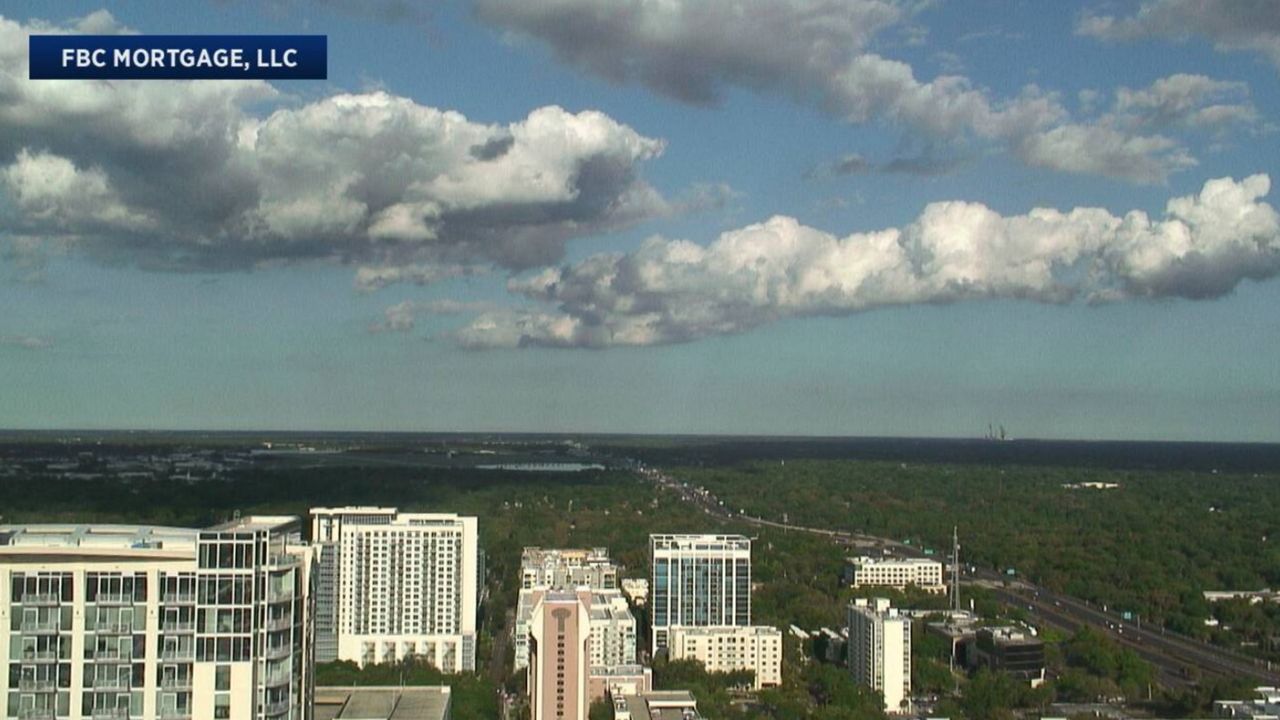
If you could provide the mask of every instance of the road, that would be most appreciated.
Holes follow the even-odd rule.
[[[1156,668],[1162,683],[1173,686],[1191,685],[1199,677],[1244,677],[1265,685],[1280,686],[1280,673],[1270,663],[1187,637],[1123,620],[1121,616],[1072,597],[1052,592],[1020,578],[1014,582],[992,570],[977,569],[968,578],[992,589],[1000,600],[1008,604],[1025,608],[1042,623],[1069,632],[1085,626],[1100,630],[1122,645],[1132,649]],[[905,556],[921,556],[919,549],[887,538],[780,522],[752,516],[731,509],[708,491],[688,485],[654,468],[645,468],[640,471],[642,475],[714,517],[760,526],[819,535],[838,543],[877,546]]]

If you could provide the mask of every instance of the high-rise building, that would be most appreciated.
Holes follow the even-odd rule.
[[[668,650],[670,660],[690,659],[699,660],[709,672],[728,672],[748,670],[754,673],[754,689],[781,685],[782,649],[782,632],[776,628],[767,626],[695,627],[676,626],[669,629]]]
[[[298,518],[251,516],[203,530],[122,525],[34,525],[0,526],[0,645],[7,667],[0,677],[7,717],[35,720],[83,717],[152,720],[303,720],[309,717],[312,698],[311,607],[314,557],[310,548],[300,543]]]
[[[529,633],[528,688],[533,720],[588,720],[588,682],[590,645],[590,593],[584,590],[575,592],[535,590],[534,609]]]
[[[421,658],[446,673],[475,670],[476,619],[482,562],[478,547],[476,518],[434,513],[400,513],[393,507],[312,508],[312,539],[319,555],[319,584],[317,590],[317,660],[345,659],[360,664],[396,662],[409,657]]]
[[[670,627],[750,626],[751,560],[750,539],[740,535],[690,535],[650,535],[653,578],[650,595],[652,611],[652,638],[654,651],[666,647]]]
[[[856,681],[882,693],[886,712],[893,713],[903,712],[911,694],[911,620],[899,614],[897,609],[890,607],[890,600],[876,597],[870,601],[859,598],[848,606],[847,619],[849,631],[848,652],[850,669]]]

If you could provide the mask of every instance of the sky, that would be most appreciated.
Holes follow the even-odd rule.
[[[1280,225],[1271,178],[1280,176],[1280,6],[1268,0],[1015,1],[941,0],[549,0],[243,2],[7,3],[0,13],[0,428],[485,431],[981,437],[994,422],[1016,438],[1280,441]],[[29,81],[25,37],[32,33],[327,34],[327,81]]]

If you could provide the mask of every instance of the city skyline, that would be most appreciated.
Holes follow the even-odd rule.
[[[422,6],[410,3],[145,6],[33,2],[0,17],[0,83],[10,101],[0,116],[0,374],[0,427],[18,429],[364,430],[981,437],[993,423],[1017,438],[1280,441],[1279,327],[1280,222],[1272,190],[1280,101],[1280,36],[1267,5],[1238,4],[1207,22],[1201,5],[1183,1],[970,4],[869,0],[847,2],[621,3],[461,0]],[[328,81],[28,81],[25,36],[31,32],[148,33],[317,33],[329,36]]]

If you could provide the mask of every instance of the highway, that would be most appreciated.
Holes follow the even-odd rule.
[[[1177,634],[1123,620],[1121,616],[1072,597],[1052,592],[1020,578],[1014,581],[992,570],[976,569],[967,579],[992,590],[1002,602],[1027,609],[1035,621],[1068,632],[1087,626],[1102,631],[1152,664],[1159,674],[1159,682],[1169,686],[1193,685],[1200,677],[1224,677],[1247,678],[1262,685],[1280,686],[1280,672],[1265,661]],[[922,556],[918,548],[886,538],[786,523],[756,517],[732,510],[706,490],[690,486],[657,469],[645,468],[640,471],[642,475],[714,517],[760,526],[819,535],[845,545],[860,545],[880,547],[904,556]]]

